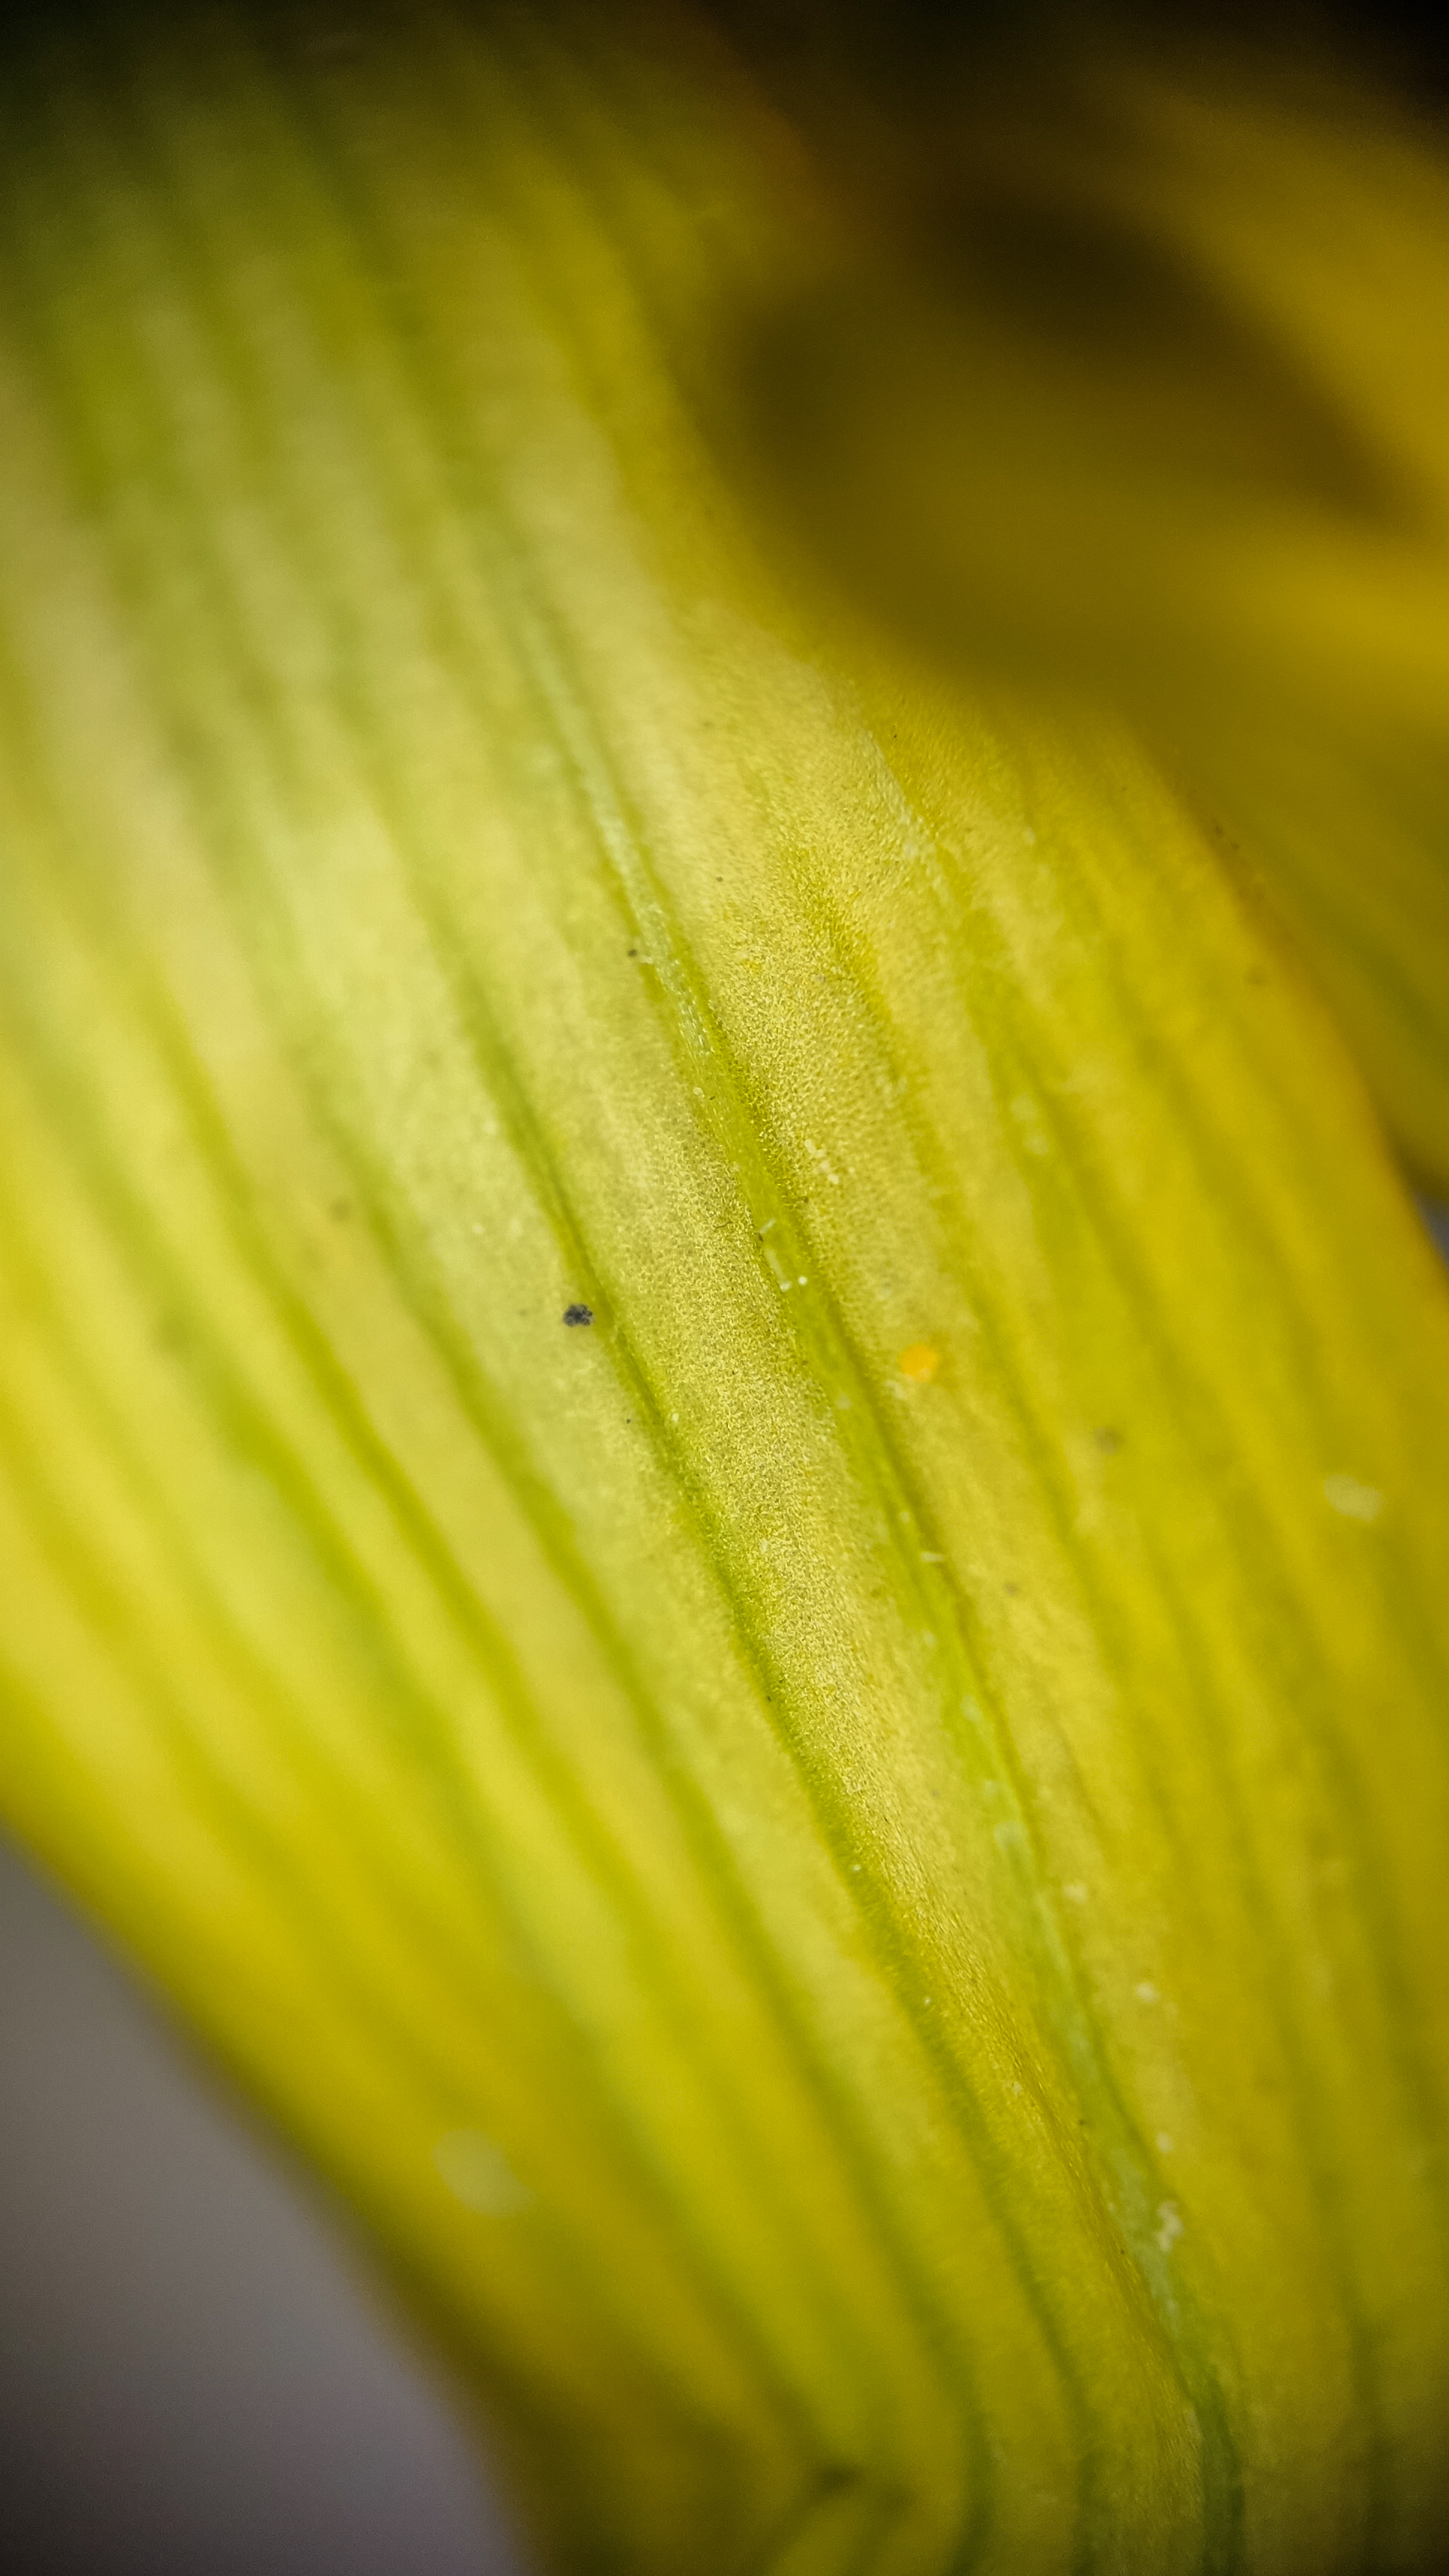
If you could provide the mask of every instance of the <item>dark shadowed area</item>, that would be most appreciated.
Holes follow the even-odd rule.
[[[0,2564],[9,2576],[520,2576],[520,2566],[441,2388],[389,2325],[319,2212],[185,2060],[139,1992],[18,1859],[0,1847]]]

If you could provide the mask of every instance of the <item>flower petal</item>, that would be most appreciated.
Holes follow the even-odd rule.
[[[487,2403],[558,2563],[635,2570],[1298,2569],[1415,2562],[1441,2524],[1449,2311],[1443,2153],[1449,2045],[1445,1594],[1438,1561],[1449,1299],[1330,1027],[1130,739],[969,701],[778,577],[679,392],[718,314],[793,252],[797,183],[772,126],[705,43],[534,15],[367,15],[342,53],[221,16],[169,47],[44,61],[10,87],[0,240],[5,576],[0,1515],[8,1577],[4,1806],[368,2221]]]
[[[756,429],[793,521],[810,528],[830,568],[960,663],[1057,676],[1129,709],[1171,752],[1215,833],[1246,874],[1261,873],[1341,1017],[1405,1155],[1428,1182],[1449,1185],[1449,177],[1442,142],[1321,69],[1248,82],[1240,63],[1157,66],[1096,51],[1073,80],[969,100],[948,85],[900,131],[829,133],[840,193],[876,208],[875,224],[844,221],[812,270],[790,271],[755,323]]]

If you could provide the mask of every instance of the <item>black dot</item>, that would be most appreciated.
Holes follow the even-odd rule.
[[[594,1319],[593,1310],[584,1303],[572,1303],[564,1310],[563,1321],[566,1326],[574,1327],[591,1325]]]

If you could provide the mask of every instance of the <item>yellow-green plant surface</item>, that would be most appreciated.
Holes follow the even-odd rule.
[[[765,440],[794,514],[849,577],[970,662],[1054,666],[1132,707],[1184,772],[1211,831],[1266,882],[1312,959],[1412,1166],[1449,1192],[1449,171],[1441,136],[1422,130],[1328,65],[1124,56],[1119,44],[974,86],[947,81],[903,118],[821,108],[826,141],[863,198],[826,260],[782,282],[755,326],[764,353]]]
[[[697,403],[740,317],[831,246],[805,156],[692,21],[406,8],[331,24],[285,13],[91,25],[13,55],[3,109],[0,739],[4,1808],[368,2222],[487,2407],[547,2563],[641,2576],[908,2576],[1432,2569],[1447,2525],[1449,1766],[1442,1516],[1449,1298],[1336,1034],[1277,936],[1131,740],[1097,719],[978,703],[772,565]]]

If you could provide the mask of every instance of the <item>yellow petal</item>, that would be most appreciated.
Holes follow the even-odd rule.
[[[1058,89],[943,95],[904,167],[900,132],[834,134],[841,189],[874,205],[875,226],[845,220],[812,271],[792,270],[754,326],[755,416],[773,472],[836,572],[975,668],[1049,669],[1134,711],[1189,779],[1206,821],[1248,875],[1261,873],[1343,1021],[1405,1155],[1427,1180],[1449,1186],[1449,178],[1442,142],[1322,67],[1249,80],[1239,62],[1161,68],[1107,54]]]
[[[344,52],[216,15],[170,47],[33,62],[7,89],[0,297],[3,350],[0,1529],[6,1580],[3,1806],[365,2218],[491,2415],[551,2562],[636,2575],[1347,2569],[1425,2563],[1444,2514],[1449,1747],[1438,1501],[1449,1399],[1449,1299],[1332,1033],[1175,799],[1126,738],[967,701],[780,579],[680,395],[800,242],[797,165],[707,41],[526,14],[471,18],[368,13]]]

